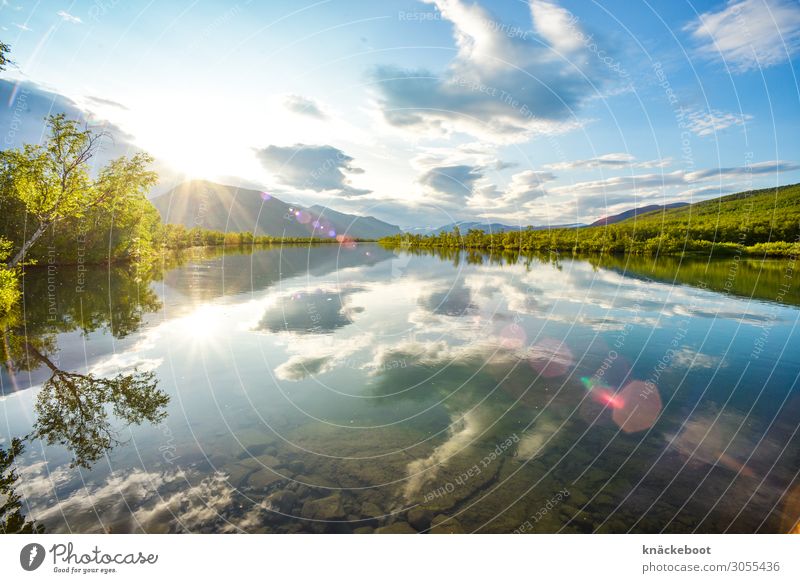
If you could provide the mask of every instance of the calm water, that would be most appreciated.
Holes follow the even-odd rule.
[[[525,532],[778,532],[791,530],[799,516],[800,334],[797,329],[800,286],[792,262],[728,259],[712,262],[615,258],[585,260],[391,251],[373,245],[330,246],[184,255],[153,275],[95,268],[82,275],[70,265],[26,275],[25,315],[5,325],[1,407],[0,446],[9,450],[14,437],[23,439],[14,491],[22,498],[21,514],[55,532],[346,532],[384,528],[442,531]]]

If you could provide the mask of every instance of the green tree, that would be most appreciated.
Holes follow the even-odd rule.
[[[0,152],[0,196],[18,200],[23,206],[28,216],[34,219],[35,229],[24,237],[19,249],[7,266],[14,267],[23,261],[28,251],[45,232],[59,221],[79,218],[96,210],[112,212],[116,205],[126,203],[135,198],[143,198],[148,189],[156,183],[157,174],[148,169],[153,160],[148,154],[138,153],[131,158],[121,157],[107,163],[93,179],[90,173],[89,163],[98,151],[105,133],[95,133],[88,129],[81,129],[77,121],[68,119],[63,113],[47,117],[49,137],[44,145],[26,145],[22,148]]]
[[[7,44],[0,41],[0,71],[4,71],[8,64],[12,64],[12,61],[7,56],[10,51],[10,46]]]
[[[18,438],[13,438],[8,449],[0,448],[0,534],[36,534],[44,532],[44,528],[32,521],[27,521],[22,512],[22,499],[16,491],[16,487],[19,480],[19,475],[16,470],[16,458],[21,455],[24,450],[24,445],[22,440]]]
[[[3,263],[10,253],[11,247],[10,242],[0,238],[0,319],[4,318],[11,310],[18,300],[20,295],[17,279],[17,274],[15,269],[6,268]]]

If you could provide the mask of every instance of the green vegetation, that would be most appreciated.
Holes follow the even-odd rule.
[[[381,243],[388,247],[485,249],[494,250],[516,250],[524,252],[553,252],[649,255],[699,254],[716,255],[744,253],[761,256],[792,256],[800,254],[800,184],[739,193],[682,207],[649,213],[614,224],[595,227],[537,230],[532,229],[489,234],[477,229],[462,235],[456,227],[452,232],[427,236],[404,234],[382,239]]]
[[[10,46],[7,44],[0,41],[0,71],[5,70],[6,66],[13,63],[6,57],[10,51]]]
[[[17,283],[17,274],[15,269],[7,268],[3,262],[4,262],[11,252],[11,243],[0,238],[0,319],[7,315],[18,300],[20,296],[20,292]]]
[[[49,251],[48,262],[82,258],[87,259],[103,247],[103,254],[110,260],[132,257],[142,252],[158,222],[158,215],[144,195],[156,182],[157,174],[149,169],[152,159],[148,154],[138,153],[129,158],[123,156],[108,163],[92,177],[90,163],[97,153],[106,134],[80,128],[78,122],[59,114],[48,117],[47,123],[49,136],[44,145],[29,145],[0,152],[0,202],[4,210],[3,235],[12,242],[16,251],[8,266],[15,267],[27,259],[28,252],[46,232],[52,231],[48,247],[55,250],[59,257],[53,258]]]
[[[60,113],[47,118],[48,138],[42,146],[30,145],[0,152],[0,314],[0,318],[7,315],[19,298],[18,277],[23,266],[76,264],[85,265],[104,263],[153,264],[162,251],[204,246],[237,246],[280,243],[293,244],[340,243],[334,238],[284,238],[218,231],[162,224],[159,213],[145,195],[157,180],[157,174],[150,169],[153,159],[145,153],[114,159],[93,173],[91,165],[107,135],[83,128]]]
[[[190,229],[181,224],[164,224],[159,226],[155,239],[158,247],[162,249],[174,250],[198,247],[271,245],[276,244],[310,244],[341,243],[342,239],[313,237],[278,237],[266,235],[255,235],[250,232],[225,232],[194,227]],[[361,242],[367,240],[347,238],[347,241]]]
[[[24,441],[18,438],[12,438],[10,446],[7,450],[0,446],[0,534],[39,534],[45,531],[43,526],[26,519],[23,513],[23,499],[16,490],[20,477],[16,467],[16,459],[21,456],[24,450]]]

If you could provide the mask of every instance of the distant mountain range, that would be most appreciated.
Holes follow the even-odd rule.
[[[690,203],[682,202],[677,202],[664,205],[649,205],[628,210],[621,213],[604,217],[588,225],[591,227],[600,226],[617,223],[630,218],[647,213],[655,211],[663,211],[667,209],[677,208],[686,206]]]
[[[188,228],[196,226],[212,230],[236,232],[253,232],[257,235],[266,235],[290,237],[327,237],[341,234],[364,239],[377,239],[401,233],[400,227],[375,218],[344,213],[317,205],[309,207],[288,203],[257,190],[234,187],[203,180],[184,182],[166,193],[151,200],[165,223],[184,224]],[[569,224],[526,226],[474,221],[459,221],[438,227],[422,227],[406,228],[405,232],[427,235],[450,232],[457,226],[463,234],[472,229],[479,229],[487,233],[532,229],[537,230],[561,228],[591,227],[617,223],[647,213],[688,206],[684,201],[665,205],[647,205],[602,218],[590,224]]]
[[[339,212],[316,205],[309,207],[287,203],[260,191],[219,184],[202,180],[183,183],[166,193],[151,200],[165,223],[182,224],[188,228],[195,227],[228,232],[253,232],[257,235],[266,235],[290,237],[328,236],[345,235],[355,238],[375,239],[400,233],[399,227],[370,216],[366,217]]]
[[[450,232],[457,226],[464,235],[471,229],[482,230],[486,234],[510,231],[558,229],[565,228],[593,227],[617,223],[646,213],[687,206],[690,203],[682,202],[677,202],[664,205],[651,205],[630,209],[620,213],[601,218],[588,225],[580,223],[551,225],[534,225],[528,226],[497,223],[488,223],[472,221],[459,221],[436,228],[426,227],[405,229],[406,232],[428,235]]]
[[[512,225],[497,223],[488,223],[473,221],[459,221],[436,228],[432,227],[425,227],[405,228],[404,232],[427,235],[434,234],[441,234],[446,232],[450,232],[457,226],[462,233],[466,234],[470,229],[481,230],[488,234],[493,233],[524,230],[528,229],[537,230],[560,228],[572,228],[586,225],[580,224],[566,224],[534,226]]]

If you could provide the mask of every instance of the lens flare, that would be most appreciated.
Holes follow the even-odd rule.
[[[343,235],[336,235],[336,239],[340,244],[343,247],[347,249],[354,249],[357,245],[355,240],[351,237]]]
[[[272,198],[270,194],[264,191],[263,190],[260,194],[260,196],[263,201],[267,201],[271,199]]]
[[[514,350],[522,348],[525,344],[527,337],[525,330],[517,324],[513,323],[506,326],[499,332],[500,344],[503,348]]]
[[[662,404],[658,389],[654,384],[642,381],[633,381],[625,386],[615,397],[621,399],[621,405],[614,408],[612,419],[619,426],[621,430],[627,433],[634,433],[648,429],[654,425],[660,415]]]
[[[615,394],[610,390],[606,388],[596,388],[592,390],[592,397],[598,402],[611,408],[616,410],[624,408],[625,404],[624,400],[619,395]]]

